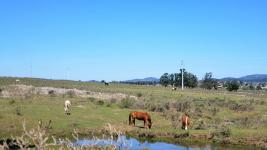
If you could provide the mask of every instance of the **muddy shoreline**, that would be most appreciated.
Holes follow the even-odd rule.
[[[229,147],[233,146],[242,148],[242,149],[246,148],[247,149],[256,149],[267,150],[267,137],[266,139],[243,137],[227,137],[219,138],[211,134],[190,134],[190,130],[189,132],[179,134],[173,133],[158,133],[138,132],[128,132],[127,135],[133,137],[137,138],[141,140],[156,141],[161,141],[166,142],[183,145],[184,146],[189,146],[196,145],[202,147],[200,146],[213,145],[223,145]]]

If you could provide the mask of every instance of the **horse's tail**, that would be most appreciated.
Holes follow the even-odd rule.
[[[129,117],[129,125],[131,125],[132,119],[131,120],[132,117],[130,112]]]

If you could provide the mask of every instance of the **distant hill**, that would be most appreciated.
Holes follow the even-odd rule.
[[[252,74],[254,75],[249,75],[238,78],[227,77],[225,78],[219,79],[222,81],[238,80],[246,82],[267,82],[267,74]]]
[[[154,82],[158,83],[159,81],[159,79],[154,77],[149,77],[141,79],[136,79],[121,81],[123,82],[132,83],[145,82]]]

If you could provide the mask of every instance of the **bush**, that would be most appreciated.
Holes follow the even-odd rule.
[[[106,104],[107,107],[111,107],[112,105],[110,102]]]
[[[156,112],[164,112],[165,111],[165,107],[161,104],[158,104],[156,108]]]
[[[186,110],[190,110],[192,107],[192,102],[191,101],[179,102],[178,101],[173,104],[174,109],[175,107],[177,111],[181,112],[185,112]]]
[[[180,123],[180,119],[178,115],[176,114],[171,114],[171,123],[173,128],[175,129],[179,128]]]
[[[149,111],[155,111],[157,108],[156,104],[152,103],[148,103],[146,107]]]
[[[230,137],[231,136],[231,132],[230,128],[225,126],[222,126],[215,130],[216,131],[212,134],[215,136],[220,137]]]
[[[245,117],[240,119],[240,123],[243,127],[248,128],[250,126],[250,122],[248,117]]]
[[[141,101],[139,101],[139,102],[134,104],[133,107],[137,109],[145,109],[145,102]]]
[[[254,109],[253,105],[249,104],[238,104],[237,102],[231,101],[228,103],[228,107],[230,110],[239,111],[252,111]]]
[[[134,99],[133,99],[126,98],[122,99],[119,106],[122,108],[131,108],[133,105],[135,101]]]
[[[212,115],[215,116],[217,116],[215,115],[219,112],[219,108],[213,107],[215,108],[211,109]]]
[[[111,98],[110,101],[111,104],[113,104],[117,102],[117,99],[113,98]]]
[[[7,103],[10,105],[14,104],[15,102],[15,100],[11,100]]]
[[[102,100],[98,100],[97,102],[96,100],[96,105],[102,105],[100,106],[104,105],[104,101]]]
[[[87,99],[91,102],[95,102],[96,99],[94,97],[90,97]]]
[[[226,89],[229,91],[237,91],[239,89],[240,85],[238,81],[234,80],[235,81],[228,81],[226,84]]]
[[[21,116],[22,116],[21,109],[20,107],[16,107],[16,115]]]
[[[201,119],[197,121],[196,124],[195,130],[203,130],[207,129],[207,126],[205,122],[203,122],[205,121]]]
[[[142,93],[140,92],[138,92],[137,95],[137,97],[142,97]]]
[[[170,110],[171,104],[168,102],[164,104],[164,108],[167,110]]]
[[[262,88],[259,84],[256,88],[256,90],[262,90]]]
[[[76,93],[72,90],[70,90],[66,92],[66,96],[68,96],[70,98],[74,98],[76,95]]]
[[[56,92],[53,90],[49,90],[48,93],[48,95],[52,97],[56,96]]]

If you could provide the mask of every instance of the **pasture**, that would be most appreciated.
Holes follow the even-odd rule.
[[[0,98],[0,134],[1,138],[9,137],[12,135],[19,135],[22,131],[21,122],[25,120],[28,128],[32,128],[38,124],[38,120],[42,120],[45,123],[52,120],[52,127],[48,132],[59,137],[63,137],[70,136],[74,129],[78,129],[80,133],[84,135],[99,131],[108,123],[134,136],[144,135],[144,139],[150,136],[157,138],[165,139],[169,138],[179,140],[182,138],[173,138],[178,137],[188,132],[181,129],[181,124],[180,117],[185,112],[189,114],[193,124],[189,128],[189,135],[183,139],[189,141],[193,139],[199,139],[199,141],[222,142],[237,144],[253,144],[258,146],[265,147],[267,138],[267,91],[248,91],[228,92],[224,90],[217,90],[189,89],[173,91],[169,88],[158,86],[147,86],[112,83],[107,86],[101,83],[93,83],[74,81],[67,81],[20,78],[20,84],[28,85],[32,85],[36,87],[50,87],[74,89],[74,88],[91,92],[108,93],[122,93],[130,96],[122,99],[97,99],[93,97],[81,97],[74,95],[43,95],[29,94],[23,97],[16,97]],[[130,112],[135,110],[144,111],[148,111],[151,115],[153,124],[151,130],[135,127],[135,128],[128,126],[128,116]],[[4,90],[9,84],[15,84],[14,78],[0,78],[0,87]],[[72,104],[70,111],[71,115],[64,115],[64,102],[68,98]],[[143,122],[137,121],[137,126],[143,126]],[[130,95],[136,97],[131,99]]]

